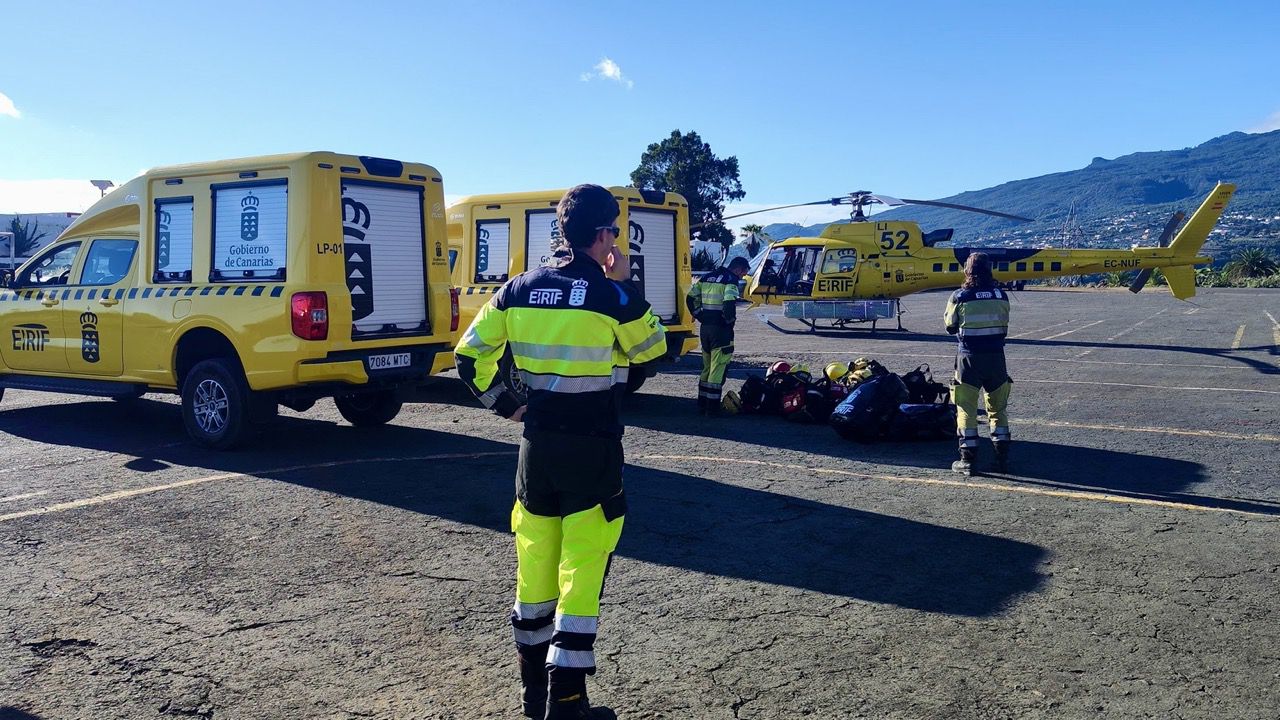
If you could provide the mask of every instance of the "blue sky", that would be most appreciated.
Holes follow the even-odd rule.
[[[1275,51],[1280,2],[1103,2],[1043,3],[920,2],[889,12],[883,3],[739,3],[268,2],[180,3],[176,2],[16,2],[3,13],[11,45],[0,59],[0,181],[0,212],[29,211],[35,180],[126,179],[154,165],[308,149],[325,149],[427,162],[442,170],[449,195],[559,187],[585,181],[625,185],[645,146],[677,129],[698,131],[720,155],[737,155],[749,206],[807,201],[863,188],[906,197],[939,197],[1004,181],[1082,167],[1094,157],[1190,146],[1231,131],[1280,128],[1280,55]],[[761,217],[761,221],[830,219],[820,210]],[[41,197],[70,203],[51,188]]]

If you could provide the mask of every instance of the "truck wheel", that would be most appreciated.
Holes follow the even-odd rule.
[[[632,367],[629,371],[626,386],[626,392],[629,394],[634,394],[640,389],[648,378],[648,374],[644,369]]]
[[[340,414],[354,426],[361,427],[384,425],[394,419],[400,411],[403,403],[393,390],[358,393],[348,395],[336,396],[334,400]]]
[[[528,389],[520,375],[509,352],[499,362],[499,377],[506,387],[518,400],[522,405],[528,402]]]
[[[215,358],[198,362],[187,375],[182,386],[182,414],[185,427],[191,438],[202,446],[218,450],[231,449],[241,442],[249,425],[251,394],[239,368],[226,359]]]

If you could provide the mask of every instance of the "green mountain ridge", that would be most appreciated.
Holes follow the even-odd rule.
[[[1096,158],[1084,168],[1005,183],[985,189],[960,193],[940,200],[1036,218],[1034,223],[1019,223],[983,215],[923,206],[900,207],[874,215],[875,219],[916,221],[926,230],[948,227],[955,228],[956,245],[1060,245],[1106,247],[1126,247],[1157,235],[1171,214],[1179,209],[1191,214],[1219,180],[1236,184],[1238,189],[1210,243],[1247,237],[1259,244],[1280,246],[1280,130],[1258,134],[1234,132],[1186,149],[1135,153],[1112,159]],[[794,224],[771,224],[764,229],[773,239],[818,235],[829,223],[804,227]]]

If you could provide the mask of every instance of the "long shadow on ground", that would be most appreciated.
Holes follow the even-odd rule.
[[[1008,480],[1049,487],[1097,490],[1134,498],[1155,499],[1207,507],[1280,515],[1280,503],[1264,500],[1212,497],[1188,492],[1191,488],[1209,479],[1203,464],[1128,451],[1120,452],[1095,448],[1020,440],[1014,444],[1014,461]],[[839,438],[830,427],[822,424],[798,424],[774,416],[737,416],[708,420],[695,414],[695,400],[641,392],[628,399],[627,424],[680,435],[693,435],[765,447],[791,450],[838,460],[849,460],[936,471],[948,469],[957,452],[953,441],[854,443]],[[981,450],[987,463],[993,454],[989,446]],[[831,460],[817,460],[820,465]]]
[[[1228,349],[1217,347],[1203,347],[1183,345],[1074,340],[1039,340],[1031,338],[1011,338],[1005,341],[1008,346],[1116,349],[1188,353],[1243,364],[1261,374],[1280,374],[1280,365],[1239,355],[1243,352],[1268,352],[1273,355],[1280,354],[1280,348],[1270,345],[1263,345]],[[927,343],[941,343],[954,347],[956,342],[955,337],[942,333],[926,333],[907,331],[870,334],[855,334],[851,331],[818,330],[814,332],[805,331],[785,332],[809,337],[831,339],[899,340],[904,342]]]
[[[995,615],[1043,582],[1037,568],[1046,555],[1044,548],[999,537],[722,483],[691,475],[631,466],[626,472],[630,511],[619,554],[653,564],[939,613],[967,616]],[[312,420],[285,418],[272,432],[269,445],[240,453],[212,453],[183,442],[176,406],[144,402],[124,421],[118,405],[89,402],[0,412],[0,430],[47,444],[130,453],[132,448],[146,453],[141,459],[157,466],[188,465],[250,474],[502,532],[508,532],[515,460],[513,444],[401,426],[360,430]],[[432,462],[404,462],[400,458],[439,453],[502,453],[478,459],[457,458]],[[337,466],[313,467],[327,461],[345,463]],[[310,468],[263,472],[302,465]]]

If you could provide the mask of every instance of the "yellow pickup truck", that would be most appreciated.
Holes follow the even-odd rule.
[[[447,209],[452,277],[460,297],[460,327],[466,328],[484,303],[512,276],[544,264],[549,259],[551,241],[558,236],[555,208],[566,190],[543,191],[465,196]],[[617,224],[627,231],[618,240],[619,249],[627,256],[633,284],[640,290],[667,329],[669,358],[679,358],[697,346],[694,321],[683,300],[691,285],[690,229],[687,201],[678,194],[624,187],[610,187],[622,210]],[[524,397],[522,382],[509,359],[501,364],[503,381],[516,395]],[[628,378],[628,390],[636,391],[648,376],[639,368]]]
[[[130,399],[150,391],[180,393],[185,427],[194,441],[219,450],[237,445],[253,423],[274,417],[280,404],[303,411],[323,397],[333,397],[341,414],[355,425],[386,424],[399,412],[405,393],[452,363],[451,344],[458,322],[457,294],[449,275],[444,199],[440,174],[430,166],[370,157],[311,152],[156,168],[116,189],[78,218],[57,240],[22,266],[0,291],[0,396],[8,387]]]

